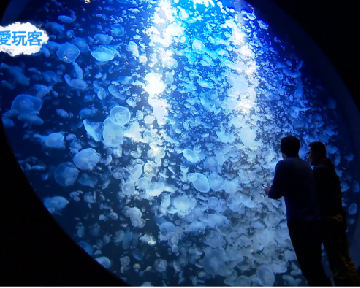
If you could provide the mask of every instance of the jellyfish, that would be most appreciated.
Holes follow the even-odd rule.
[[[79,177],[78,181],[81,185],[86,186],[93,187],[97,184],[98,180],[96,176],[93,175],[83,174]]]
[[[92,256],[93,254],[93,249],[91,245],[87,242],[82,240],[83,241],[79,241],[78,245],[87,253]]]
[[[140,228],[144,226],[145,225],[145,221],[140,217],[142,217],[142,213],[140,209],[136,207],[133,207],[125,206],[122,212],[126,217],[129,217],[134,227],[138,227]]]
[[[14,99],[11,106],[11,110],[20,115],[23,114],[38,114],[42,106],[42,100],[39,98],[29,95],[24,94],[20,94]]]
[[[121,106],[116,106],[112,108],[110,112],[110,120],[115,124],[124,126],[125,125],[129,122],[131,115],[129,109],[125,107]]]
[[[109,258],[102,256],[95,259],[95,260],[104,267],[108,269],[109,269],[111,265],[111,260],[110,262]]]
[[[62,186],[65,187],[70,186],[74,184],[77,178],[79,172],[77,168],[72,163],[68,162],[58,165],[54,172],[54,177],[57,183]]]
[[[173,199],[173,202],[174,212],[178,213],[179,216],[184,216],[186,215],[196,206],[197,202],[195,198],[190,197],[186,195],[182,195]]]
[[[154,265],[156,270],[160,272],[165,272],[167,269],[167,260],[159,259],[155,261]]]
[[[85,148],[87,149],[83,149],[76,154],[73,159],[73,160],[75,164],[79,169],[86,170],[92,170],[100,160],[100,155],[92,148]]]
[[[259,280],[260,285],[268,287],[274,286],[273,285],[275,281],[275,276],[273,272],[268,266],[263,265],[257,268],[256,274]]]
[[[226,276],[227,272],[228,272],[226,268],[225,261],[226,254],[225,254],[224,250],[216,249],[209,247],[204,248],[205,256],[200,262],[206,272],[213,275],[217,275]]]
[[[29,113],[27,114],[21,114],[18,116],[18,120],[24,121],[29,124],[36,125],[42,125],[44,122],[41,118],[36,115],[36,114]]]
[[[221,176],[216,173],[213,173],[208,176],[208,177],[210,188],[215,191],[220,191],[222,189],[224,180]]]
[[[124,100],[126,99],[126,95],[120,92],[119,88],[117,87],[119,86],[111,85],[108,88],[108,90],[114,97],[119,99]]]
[[[101,44],[108,44],[112,41],[113,37],[106,34],[100,33],[96,34],[95,33],[94,39],[100,43]]]
[[[80,52],[86,52],[90,49],[89,48],[88,44],[87,44],[85,39],[78,37],[76,37],[72,39],[72,43],[78,48]]]
[[[44,204],[47,209],[51,214],[55,213],[59,213],[69,202],[68,200],[61,196],[55,196],[53,197],[49,197],[44,199]]]
[[[105,147],[111,147],[118,148],[119,146],[123,144],[124,128],[120,125],[115,124],[109,119],[111,118],[106,118],[104,122],[104,127],[102,135],[103,137],[103,142]]]
[[[61,133],[51,133],[50,135],[44,136],[38,134],[34,134],[34,137],[39,139],[46,147],[53,148],[61,149],[65,148],[64,135]]]
[[[189,179],[197,190],[203,193],[207,193],[210,191],[210,187],[208,178],[204,175],[200,173],[192,173],[194,174],[189,174],[190,179]],[[191,178],[192,177],[194,178]]]
[[[200,160],[198,154],[197,154],[192,150],[188,149],[184,149],[183,151],[183,155],[188,161],[192,163],[196,163]]]
[[[66,43],[61,45],[56,53],[59,59],[64,61],[65,63],[69,63],[74,62],[79,55],[80,54],[80,50],[74,45],[69,43],[70,42],[66,42]]]
[[[91,51],[91,54],[96,60],[101,61],[103,62],[108,61],[113,59],[115,55],[115,51],[112,50],[103,46],[100,46]]]

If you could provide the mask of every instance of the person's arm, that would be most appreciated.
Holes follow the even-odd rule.
[[[270,189],[268,193],[268,197],[274,199],[278,199],[285,195],[286,193],[285,188],[286,190],[286,171],[285,162],[283,161],[279,161],[276,166],[275,169],[275,175],[273,180],[273,184]]]

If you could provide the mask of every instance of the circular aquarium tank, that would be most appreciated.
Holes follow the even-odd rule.
[[[265,198],[263,185],[271,185],[276,163],[281,160],[280,139],[290,134],[301,139],[300,157],[304,158],[309,142],[320,140],[326,144],[329,157],[334,163],[342,185],[343,203],[349,214],[349,238],[354,234],[359,187],[353,153],[348,134],[335,100],[325,87],[304,53],[292,45],[285,33],[261,19],[261,12],[246,2],[199,0],[89,0],[83,1],[31,1],[16,21],[31,23],[46,31],[50,38],[38,54],[11,57],[3,52],[1,56],[1,114],[8,138],[19,163],[35,191],[48,210],[75,242],[105,267],[131,285],[141,286],[297,286],[306,284],[299,268],[288,234],[284,201]]]

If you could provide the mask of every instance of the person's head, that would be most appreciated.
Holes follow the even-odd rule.
[[[313,141],[315,142],[310,143],[308,148],[307,157],[310,162],[312,166],[314,165],[321,160],[321,159],[326,158],[326,147],[322,142],[318,141]]]
[[[281,139],[281,151],[284,158],[293,157],[298,157],[300,148],[300,140],[293,136],[287,136]]]

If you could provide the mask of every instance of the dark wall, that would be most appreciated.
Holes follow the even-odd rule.
[[[5,2],[7,7],[6,13],[4,13],[1,19],[1,26],[6,26],[12,23],[18,16],[22,11],[29,4],[31,0],[14,0],[9,3],[9,1],[7,0],[1,0],[2,4],[0,5],[5,5]]]
[[[357,2],[352,0],[290,0],[272,0],[291,16],[295,20],[301,25],[320,47],[330,60],[338,72],[348,88],[360,111],[360,84],[359,79],[360,73],[358,68],[360,64],[360,59],[358,56],[358,39],[357,37],[360,26],[360,19],[358,15]]]

